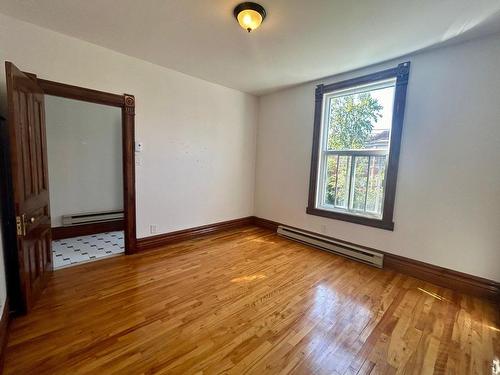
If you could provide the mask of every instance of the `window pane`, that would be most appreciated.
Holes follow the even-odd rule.
[[[328,113],[327,150],[378,149],[389,149],[389,143],[392,118],[394,95],[395,89],[393,85],[389,87],[345,95],[334,95],[327,101],[329,108]]]
[[[348,204],[349,184],[350,173],[351,167],[351,158],[348,156],[339,156],[338,167],[337,181],[337,185],[335,197],[335,206],[342,208],[347,208]]]
[[[328,155],[326,162],[327,163],[326,168],[325,184],[326,183],[325,189],[324,200],[324,204],[333,206],[335,201],[335,196],[337,176],[337,164],[338,156],[334,155]]]
[[[383,215],[382,214],[382,207],[384,195],[384,184],[385,174],[386,160],[386,156],[379,157],[372,157],[370,163],[368,183],[367,200],[366,207],[366,211],[379,216]]]
[[[365,211],[365,201],[367,190],[368,164],[370,157],[355,157],[355,166],[352,185],[352,196],[353,196],[351,208],[357,211]]]

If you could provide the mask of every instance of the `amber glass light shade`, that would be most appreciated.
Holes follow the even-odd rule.
[[[260,26],[264,19],[266,15],[264,8],[258,4],[250,2],[246,2],[238,5],[234,10],[234,15],[241,27],[247,31],[250,32],[256,29]]]

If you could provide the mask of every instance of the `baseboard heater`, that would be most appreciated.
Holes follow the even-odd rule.
[[[117,211],[110,211],[96,212],[67,215],[62,215],[62,225],[67,226],[98,223],[119,220],[123,219],[124,215],[123,210]]]
[[[311,246],[355,260],[380,268],[383,268],[383,254],[372,251],[359,247],[330,239],[301,230],[279,225],[277,231],[277,233],[282,236]]]

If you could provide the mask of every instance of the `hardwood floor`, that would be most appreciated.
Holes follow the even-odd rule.
[[[131,256],[119,257],[56,271],[31,315],[13,320],[5,364],[5,374],[276,374],[394,374],[491,374],[493,361],[500,357],[500,320],[498,307],[486,301],[460,294],[390,271],[380,270],[281,238],[266,229],[248,227],[181,243],[159,250]]]

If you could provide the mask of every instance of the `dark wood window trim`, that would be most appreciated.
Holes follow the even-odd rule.
[[[38,78],[33,74],[24,72],[38,82],[45,94],[55,96],[121,108],[122,116],[122,144],[123,160],[124,228],[125,254],[132,254],[137,251],[136,226],[135,173],[135,96],[127,94],[119,95],[42,79]]]
[[[398,167],[407,88],[410,66],[410,62],[400,63],[397,67],[340,82],[327,85],[319,84],[315,92],[315,108],[312,151],[309,186],[308,206],[306,210],[308,214],[370,226],[388,230],[394,230],[393,217],[395,198]],[[318,170],[320,154],[319,149],[321,133],[323,104],[324,94],[343,89],[391,78],[396,78],[394,105],[391,134],[389,156],[387,167],[384,203],[382,219],[370,218],[351,214],[320,209],[316,207]]]

